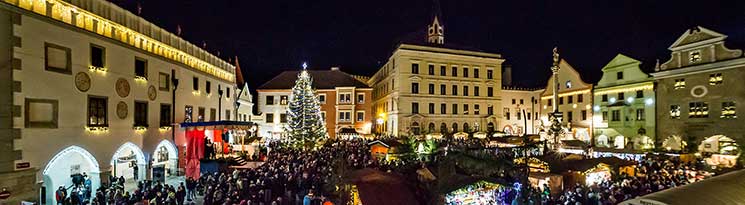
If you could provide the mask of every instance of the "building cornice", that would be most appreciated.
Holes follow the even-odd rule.
[[[656,80],[661,79],[677,77],[708,72],[711,72],[725,70],[741,67],[745,67],[745,58],[737,58],[734,59],[723,61],[686,67],[667,70],[656,72],[651,74]]]

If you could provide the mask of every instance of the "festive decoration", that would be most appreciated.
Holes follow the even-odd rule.
[[[289,104],[287,110],[287,125],[285,128],[286,133],[291,146],[296,147],[311,147],[321,140],[328,137],[322,117],[320,107],[320,103],[315,94],[315,91],[312,87],[312,79],[306,69],[307,64],[303,63],[303,69],[298,76],[289,99]]]

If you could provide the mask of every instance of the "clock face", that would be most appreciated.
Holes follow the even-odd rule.
[[[76,74],[75,79],[75,85],[78,90],[82,92],[85,92],[89,90],[91,86],[91,79],[89,75],[87,73],[83,72],[80,72]]]
[[[117,105],[116,111],[117,115],[120,119],[124,119],[127,117],[128,113],[128,107],[126,103],[122,101],[120,101]]]
[[[116,83],[116,91],[119,96],[123,98],[128,96],[130,92],[130,86],[127,80],[123,78],[119,78]]]
[[[150,85],[148,89],[148,98],[152,101],[154,101],[155,100],[157,96],[157,92],[154,86],[152,85]]]

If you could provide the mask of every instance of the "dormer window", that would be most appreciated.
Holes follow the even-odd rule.
[[[701,61],[701,54],[699,50],[695,50],[697,51],[691,51],[689,54],[689,62],[691,63],[695,63]]]
[[[567,82],[565,84],[566,88],[571,88],[572,86],[572,85],[571,81],[567,80],[569,81],[565,81]]]

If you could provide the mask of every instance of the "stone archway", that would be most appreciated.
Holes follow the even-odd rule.
[[[156,147],[152,155],[152,165],[153,173],[152,175],[154,179],[158,179],[162,176],[163,177],[176,175],[178,171],[178,149],[173,143],[168,140],[162,140]]]
[[[487,125],[487,132],[490,133],[494,132],[495,131],[495,127],[493,122],[489,122]]]
[[[442,124],[441,122],[440,129],[440,133],[444,135],[447,133],[447,125],[443,122]]]
[[[144,180],[146,176],[146,167],[147,161],[145,160],[145,156],[140,147],[130,142],[126,142],[117,149],[114,153],[110,162],[111,168],[111,176],[119,177],[122,176],[127,180],[134,179],[137,177],[136,180]]]
[[[47,164],[42,172],[43,178],[43,184],[46,188],[44,195],[48,204],[57,204],[55,197],[55,193],[59,187],[63,187],[68,188],[68,194],[70,187],[75,187],[74,185],[72,176],[81,176],[86,175],[90,181],[90,194],[93,195],[100,186],[100,170],[99,163],[92,154],[82,147],[76,146],[70,146],[57,153]],[[83,187],[85,187],[85,181],[83,181]]]
[[[428,126],[428,133],[434,133],[435,131],[435,124],[432,122],[430,122]]]

